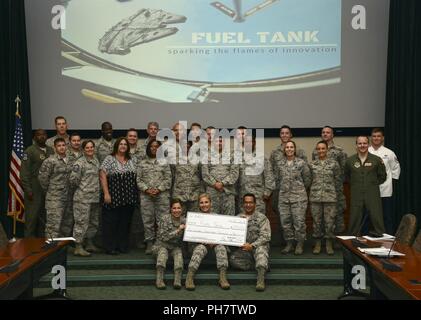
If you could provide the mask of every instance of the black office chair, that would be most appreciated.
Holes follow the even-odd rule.
[[[421,228],[420,231],[419,231],[417,236],[412,246],[414,249],[420,252],[421,252]]]
[[[407,214],[405,215],[404,215],[400,223],[397,231],[395,235],[396,239],[396,241],[402,244],[408,245],[412,245],[414,238],[416,230],[417,220],[415,215],[411,214]]]

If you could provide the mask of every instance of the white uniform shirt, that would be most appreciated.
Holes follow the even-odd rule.
[[[401,169],[397,158],[394,152],[386,147],[382,146],[376,150],[371,146],[370,146],[368,150],[370,153],[375,155],[381,158],[385,164],[387,176],[386,180],[380,187],[380,191],[381,197],[391,197],[393,192],[393,188],[392,179],[399,179]]]

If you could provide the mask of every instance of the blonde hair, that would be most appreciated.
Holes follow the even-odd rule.
[[[206,197],[209,201],[210,203],[212,202],[211,199],[210,195],[207,193],[203,193],[199,195],[198,199],[198,203],[200,203],[201,198],[202,198]]]

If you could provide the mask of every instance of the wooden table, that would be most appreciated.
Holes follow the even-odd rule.
[[[409,246],[396,243],[392,249],[405,254],[405,257],[394,257],[387,260],[401,267],[402,271],[394,271],[385,270],[382,263],[378,257],[368,255],[361,252],[353,245],[351,240],[340,240],[343,247],[344,271],[344,293],[340,298],[350,295],[363,295],[359,291],[352,288],[352,280],[355,275],[351,272],[353,266],[360,265],[365,268],[370,288],[369,298],[374,299],[412,299],[421,300],[421,284],[417,284],[411,283],[411,279],[421,281],[421,253]],[[392,245],[392,241],[367,241],[368,246],[383,246],[388,248]]]
[[[0,300],[21,298],[22,299],[29,299],[33,298],[33,288],[44,274],[50,273],[54,265],[62,265],[65,269],[67,266],[67,246],[70,241],[59,241],[55,247],[47,248],[43,248],[46,238],[28,238],[18,240],[14,243],[9,243],[6,247],[0,248],[0,268],[9,265],[14,261],[21,260],[16,270],[6,273],[0,273]]]

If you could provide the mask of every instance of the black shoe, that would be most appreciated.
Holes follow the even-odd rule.
[[[119,255],[120,254],[119,251],[114,250],[108,251],[108,249],[105,253],[108,255]]]

